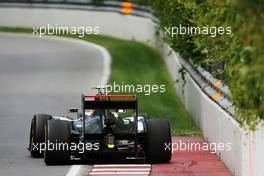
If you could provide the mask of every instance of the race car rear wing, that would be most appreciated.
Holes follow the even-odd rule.
[[[82,98],[83,106],[83,110],[90,109],[135,109],[136,111],[137,107],[137,97],[133,95],[104,95],[88,96],[84,96],[83,94]]]

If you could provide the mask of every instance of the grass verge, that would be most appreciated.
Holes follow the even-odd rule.
[[[190,116],[177,96],[174,87],[173,82],[170,78],[162,58],[160,54],[152,48],[141,42],[124,40],[106,36],[90,35],[83,38],[78,38],[78,36],[70,35],[63,35],[66,37],[76,38],[86,40],[98,44],[106,48],[110,53],[112,57],[112,70],[109,83],[115,82],[119,84],[138,85],[159,85],[163,84],[166,85],[166,93],[153,93],[149,95],[145,95],[144,93],[138,94],[139,102],[139,108],[140,112],[146,112],[153,117],[163,117],[168,119],[171,123],[172,127],[172,131],[174,135],[188,135],[192,134],[196,135],[200,135],[200,130],[196,128]],[[18,28],[0,28],[0,31],[5,32],[17,32],[32,33],[32,29]]]

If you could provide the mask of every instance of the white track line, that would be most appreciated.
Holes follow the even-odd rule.
[[[105,165],[94,165],[90,173],[88,174],[91,176],[98,175],[111,176],[116,175],[123,176],[128,175],[133,176],[149,176],[151,171],[151,165],[149,164],[107,164]]]
[[[149,172],[90,172],[89,174],[90,176],[95,175],[149,175]]]
[[[103,165],[96,165],[92,166],[95,168],[106,167],[151,167],[151,165],[149,164],[107,164]]]
[[[92,172],[97,172],[100,171],[98,172],[103,171],[150,171],[150,168],[103,168],[97,169],[99,168],[95,169],[92,169]]]
[[[72,165],[68,172],[67,172],[66,176],[76,176],[78,174],[81,167],[81,165]]]

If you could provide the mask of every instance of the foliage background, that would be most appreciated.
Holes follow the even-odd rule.
[[[200,65],[209,71],[216,77],[223,80],[228,85],[232,95],[232,101],[237,113],[236,118],[243,124],[248,124],[253,130],[260,119],[264,119],[264,48],[264,4],[262,0],[151,0],[147,1],[152,7],[159,18],[161,23],[161,29],[167,26],[192,26],[197,27],[209,26],[207,27],[215,26],[232,27],[232,35],[219,35],[213,38],[208,35],[179,35],[176,37],[166,37],[165,39],[177,53],[178,52],[185,58],[191,59],[195,64]]]

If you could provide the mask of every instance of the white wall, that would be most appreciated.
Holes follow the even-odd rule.
[[[202,91],[199,87],[190,76],[188,73],[185,78],[187,80],[183,88],[183,81],[180,81],[176,86],[176,90],[178,94],[182,99],[188,111],[192,116],[197,126],[201,128],[205,139],[209,142],[214,143],[232,143],[232,151],[221,151],[221,155],[218,150],[217,153],[232,173],[237,176],[248,176],[248,174],[242,174],[242,171],[246,173],[248,172],[246,168],[245,163],[243,157],[244,150],[247,149],[243,145],[245,136],[243,131],[238,124],[230,115],[225,112],[205,94]],[[166,64],[171,75],[173,80],[177,80],[181,79],[181,75],[177,72],[181,67],[179,60],[179,56],[177,53],[173,52],[166,58],[167,53],[171,50],[168,46],[164,46],[163,51]]]
[[[134,16],[124,15],[114,12],[102,12],[96,11],[78,10],[56,9],[48,8],[50,9],[28,8],[0,8],[0,26],[25,27],[43,26],[52,25],[65,26],[69,27],[72,26],[76,27],[81,26],[99,26],[102,34],[109,35],[121,38],[128,39],[145,40],[143,41],[153,40],[153,36],[155,32],[152,21],[148,19],[143,18]]]
[[[187,109],[191,114],[196,124],[202,129],[205,139],[211,143],[232,143],[232,151],[227,151],[217,152],[219,156],[230,170],[236,176],[263,176],[264,172],[264,168],[262,164],[264,156],[264,129],[262,125],[257,132],[247,134],[231,116],[224,111],[205,94],[202,91],[199,87],[188,74],[186,78],[186,83],[184,86],[178,71],[181,67],[179,60],[179,56],[174,52],[169,55],[168,54],[171,49],[165,44],[162,48],[159,44],[160,40],[155,36],[155,24],[149,19],[145,19],[141,17],[120,14],[112,12],[100,12],[80,10],[47,9],[13,8],[0,8],[0,26],[27,27],[40,26],[49,24],[53,25],[57,24],[61,26],[99,26],[102,34],[113,36],[126,39],[133,39],[146,42],[160,50],[163,55],[170,74],[173,80],[180,79],[179,83],[175,84],[176,91],[184,103]]]

